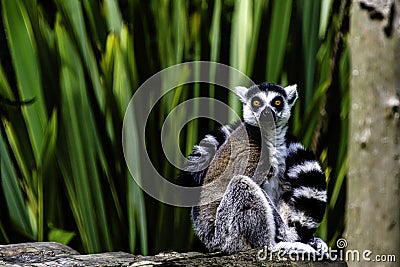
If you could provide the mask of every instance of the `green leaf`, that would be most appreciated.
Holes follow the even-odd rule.
[[[280,1],[274,1],[273,4],[271,20],[270,32],[268,40],[267,61],[267,68],[266,77],[268,81],[278,83],[282,69],[283,62],[286,50],[286,45],[288,37],[291,14],[292,2],[291,0],[282,0]]]
[[[252,1],[243,1],[239,0],[235,3],[235,7],[233,15],[232,22],[230,56],[230,66],[235,68],[244,73],[246,72],[248,61],[248,57],[247,51],[249,50],[249,46],[251,38],[252,28]]]
[[[68,245],[69,243],[76,235],[74,232],[68,231],[65,230],[52,227],[51,226],[48,235],[48,241],[61,243],[62,244]]]
[[[106,210],[99,180],[100,176],[96,167],[96,160],[98,151],[95,145],[97,143],[94,139],[98,138],[93,122],[93,114],[88,101],[88,97],[85,90],[80,89],[85,87],[85,82],[82,63],[75,58],[78,58],[77,52],[66,31],[58,22],[55,29],[58,49],[60,54],[62,67],[61,72],[61,80],[62,106],[61,111],[62,121],[62,127],[60,130],[62,140],[57,155],[61,167],[63,171],[63,177],[66,183],[69,199],[72,206],[72,210],[78,225],[83,243],[87,252],[97,252],[104,248],[110,250],[111,248],[110,234],[108,230],[107,218],[105,214]],[[101,236],[105,238],[101,243]]]
[[[121,31],[123,22],[122,21],[122,17],[118,7],[118,2],[113,0],[105,0],[104,3],[105,16],[107,21],[108,27],[109,30],[113,32],[120,33]]]
[[[212,20],[209,37],[210,47],[210,60],[214,62],[218,61],[219,57],[220,46],[221,32],[221,0],[216,0],[214,3],[214,7],[213,11]]]
[[[0,170],[1,184],[5,197],[7,208],[10,215],[10,218],[13,223],[15,228],[18,229],[28,237],[32,239],[34,238],[35,232],[33,227],[30,222],[29,217],[27,213],[28,208],[23,197],[23,192],[21,187],[19,183],[19,180],[12,163],[5,145],[4,138],[3,134],[0,131]]]
[[[6,98],[10,100],[14,100],[13,94],[11,89],[7,78],[4,72],[3,66],[1,64],[0,66],[0,97],[2,97]]]
[[[318,48],[320,44],[318,36],[318,28],[319,16],[321,1],[304,1],[301,7],[302,28],[303,49],[304,53],[305,63],[304,61],[305,73],[305,98],[304,100],[305,106],[309,106],[312,100],[312,96],[314,91],[314,82],[315,70],[317,66],[317,62],[316,58],[317,56]]]
[[[229,60],[230,66],[237,69],[242,72],[246,74],[248,63],[248,53],[252,30],[252,1],[245,1],[237,0],[235,2],[233,14],[232,19],[232,25],[230,43],[230,51]],[[236,95],[230,92],[228,98],[228,105],[235,111],[240,111],[242,106]],[[230,79],[230,88],[240,85],[240,81],[238,81],[236,75],[233,75]],[[235,121],[235,117],[233,113],[229,113],[229,122],[233,123]]]
[[[128,192],[127,199],[128,203],[127,208],[128,206],[129,230],[129,239],[130,251],[134,252],[136,248],[137,237],[139,237],[140,242],[141,246],[141,252],[144,256],[148,254],[148,238],[147,219],[146,210],[145,206],[143,193],[130,175],[128,174],[128,178],[127,182],[128,186]],[[136,175],[138,175],[136,171]]]
[[[268,4],[268,1],[264,0],[257,0],[253,1],[253,24],[252,28],[251,39],[249,47],[249,53],[246,74],[250,76],[253,72],[253,69],[255,66],[254,62],[257,54],[258,49],[258,45],[260,33],[260,29],[262,21],[262,15],[265,8]]]
[[[45,130],[44,137],[41,159],[41,166],[45,169],[48,164],[52,163],[50,158],[52,157],[56,149],[56,143],[58,131],[58,120],[57,111],[58,110],[54,109],[49,120]]]
[[[101,85],[100,81],[100,77],[94,52],[87,35],[85,22],[81,4],[81,2],[77,0],[61,1],[63,0],[56,0],[55,2],[61,11],[66,22],[68,22],[74,35],[74,39],[76,40],[79,51],[79,56],[77,53],[76,57],[82,56],[83,62],[87,72],[89,74],[96,98],[97,102],[103,112],[105,104],[104,90]]]
[[[329,20],[331,16],[331,11],[333,3],[333,0],[321,0],[320,20],[319,27],[319,34],[318,34],[320,39],[324,38],[325,35],[327,30]]]
[[[138,179],[143,179],[141,173],[140,164],[138,164],[136,168],[127,170],[127,178],[126,185],[128,189],[127,192],[127,208],[129,229],[129,247],[132,252],[135,251],[136,247],[137,236],[139,236],[141,245],[141,252],[146,255],[148,252],[148,242],[147,217],[145,205],[142,191],[136,183],[133,178]],[[132,129],[128,131],[128,127],[125,127],[123,134],[125,158],[128,163],[136,159],[139,153],[139,143],[141,142],[137,128],[132,127]],[[136,120],[134,114],[127,112],[125,120],[126,125],[136,125]],[[153,226],[154,228],[157,222],[153,222]],[[127,148],[134,148],[132,149],[125,149]],[[136,233],[139,232],[139,235]]]
[[[40,79],[41,75],[37,67],[39,64],[37,57],[36,44],[29,17],[26,11],[24,4],[19,0],[13,1],[2,1],[3,15],[4,24],[6,31],[8,43],[10,49],[13,65],[17,79],[19,92],[23,100],[35,99],[34,104],[22,106],[22,113],[26,122],[36,162],[39,162],[43,140],[43,133],[47,120],[47,115]]]

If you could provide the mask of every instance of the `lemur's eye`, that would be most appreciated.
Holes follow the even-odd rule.
[[[261,105],[262,104],[260,99],[256,98],[255,97],[252,101],[252,106],[255,107],[260,107]]]
[[[278,107],[279,106],[283,103],[282,102],[280,99],[276,99],[276,101],[275,99],[273,103],[274,105],[274,106]]]

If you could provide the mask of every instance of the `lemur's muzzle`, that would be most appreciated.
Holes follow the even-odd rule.
[[[261,113],[260,118],[260,122],[261,124],[268,123],[274,123],[276,119],[276,116],[274,111],[268,107],[266,107]]]

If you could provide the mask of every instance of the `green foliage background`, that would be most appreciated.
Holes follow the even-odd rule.
[[[197,60],[215,61],[235,67],[257,82],[268,81],[285,85],[297,83],[300,95],[291,123],[291,130],[307,146],[315,151],[325,169],[328,182],[329,202],[325,218],[317,234],[333,245],[344,229],[344,212],[349,100],[349,58],[346,42],[348,23],[348,1],[328,0],[315,1],[269,0],[186,1],[176,0],[143,1],[135,0],[52,0],[2,0],[0,28],[0,151],[1,155],[0,218],[0,243],[12,243],[26,241],[56,241],[65,243],[83,252],[92,252],[121,250],[145,254],[171,249],[183,251],[204,249],[194,235],[191,227],[189,208],[177,208],[162,204],[143,193],[131,178],[124,160],[121,141],[123,116],[128,103],[135,90],[150,76],[167,67],[182,62]],[[220,88],[196,84],[177,89],[158,103],[147,124],[148,140],[158,140],[163,120],[174,107],[185,100],[198,96],[212,97],[223,100],[240,113],[240,105],[235,96]],[[214,122],[199,119],[189,123],[181,133],[181,150],[187,154],[206,132],[217,126]],[[164,176],[173,179],[179,173],[160,155],[158,142],[148,142],[149,151],[156,167]]]

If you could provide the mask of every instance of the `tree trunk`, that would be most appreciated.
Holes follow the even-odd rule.
[[[363,250],[371,250],[369,258],[376,261],[375,255],[395,255],[397,262],[400,261],[399,252],[400,248],[399,215],[400,191],[400,133],[399,112],[400,100],[400,0],[360,0],[353,1],[351,9],[350,44],[352,66],[349,155],[349,167],[347,193],[346,228],[347,250],[360,250],[360,262],[348,262],[350,266],[364,266],[366,261],[362,259]],[[394,266],[399,263],[393,262],[384,266]]]

